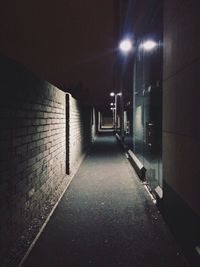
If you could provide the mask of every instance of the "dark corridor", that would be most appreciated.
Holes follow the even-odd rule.
[[[118,266],[129,267],[127,266],[142,267],[167,267],[172,266],[181,267],[188,266],[167,227],[152,200],[137,177],[117,143],[115,137],[106,135],[97,137],[97,138],[89,154],[83,162],[79,170],[61,200],[49,222],[22,267],[41,266],[55,267],[78,266],[84,267],[89,266],[97,267]]]

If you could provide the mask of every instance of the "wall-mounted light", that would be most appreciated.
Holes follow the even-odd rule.
[[[122,52],[127,53],[131,51],[132,49],[132,43],[130,39],[125,39],[121,41],[119,45],[119,48]]]
[[[149,40],[144,41],[141,45],[140,47],[144,50],[149,51],[155,49],[157,46],[158,45],[157,42],[153,41],[155,40],[147,39]]]
[[[112,92],[111,91],[110,96],[114,97],[112,96],[115,96],[115,94],[116,93]]]

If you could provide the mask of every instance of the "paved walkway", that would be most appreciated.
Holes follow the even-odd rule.
[[[23,266],[24,267],[80,267],[113,267],[121,266],[124,267],[186,267],[184,260],[179,252],[173,239],[169,231],[148,194],[139,180],[123,154],[121,153],[114,137],[102,137],[97,138],[93,149],[82,164],[79,170],[55,211],[49,222]]]

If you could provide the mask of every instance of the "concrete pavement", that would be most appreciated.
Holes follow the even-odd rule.
[[[115,138],[111,136],[102,136],[97,138],[93,148],[88,156],[83,162],[79,170],[61,200],[49,222],[22,267],[34,267],[38,266],[47,267],[85,267],[89,266],[96,267],[110,267],[114,266],[133,267],[184,267],[188,266],[167,227],[150,197],[140,182],[125,156],[121,152]]]

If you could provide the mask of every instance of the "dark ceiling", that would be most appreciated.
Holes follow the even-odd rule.
[[[21,63],[42,78],[61,88],[73,93],[73,95],[81,98],[86,102],[98,104],[102,104],[106,102],[110,91],[113,90],[113,66],[114,58],[115,14],[115,0],[102,0],[98,1],[90,0],[60,0],[56,1],[46,0],[39,1],[35,0],[22,0],[20,1],[6,1],[1,5],[0,14],[0,28],[1,34],[0,51]]]

